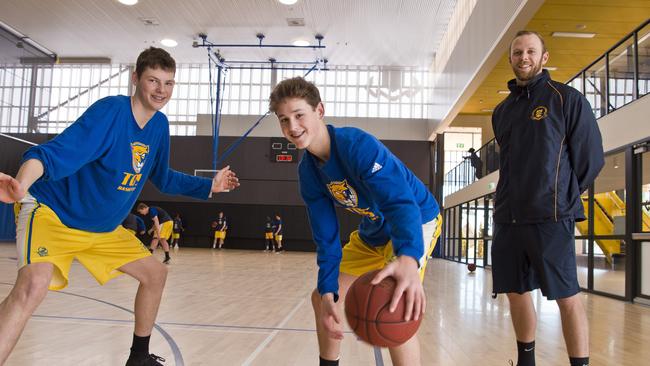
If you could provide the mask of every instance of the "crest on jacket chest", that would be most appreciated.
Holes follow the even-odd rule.
[[[532,120],[539,121],[543,119],[548,116],[548,111],[547,107],[543,106],[537,106],[532,112],[530,117]]]

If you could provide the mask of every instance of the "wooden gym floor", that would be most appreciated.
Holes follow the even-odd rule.
[[[259,251],[221,250],[182,248],[173,254],[166,288],[151,342],[151,352],[168,359],[165,365],[188,366],[229,365],[317,365],[318,350],[309,297],[316,280],[315,254],[286,252],[278,255]],[[29,323],[6,365],[11,366],[47,365],[66,366],[124,365],[128,355],[132,334],[132,307],[138,282],[126,276],[119,277],[102,287],[76,262],[72,267],[70,286],[61,292],[50,292]],[[419,332],[424,365],[507,365],[510,358],[516,358],[516,347],[506,299],[503,295],[494,300],[490,297],[491,283],[490,272],[479,268],[474,275],[468,274],[465,266],[444,260],[432,260],[426,273],[425,286],[428,304],[424,321]],[[583,294],[590,322],[592,365],[641,365],[650,358],[650,308],[595,295]],[[539,319],[536,352],[538,366],[568,365],[557,306],[536,293],[534,297]],[[350,333],[346,333],[341,356],[341,366],[391,365],[387,350],[378,351],[360,342]],[[15,279],[15,245],[0,242],[0,299],[7,295]]]

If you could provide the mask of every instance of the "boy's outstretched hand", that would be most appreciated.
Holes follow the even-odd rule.
[[[0,173],[0,202],[7,203],[13,203],[21,200],[25,196],[26,192],[15,178],[3,173]]]
[[[217,175],[213,178],[211,192],[217,193],[234,189],[240,185],[235,173],[230,170],[230,166],[226,166],[226,167],[218,171]]]
[[[402,295],[404,294],[406,303],[405,309],[404,320],[408,321],[412,319],[417,320],[425,312],[426,302],[426,298],[420,277],[418,271],[418,263],[414,258],[407,256],[399,256],[397,259],[387,265],[380,271],[375,276],[371,283],[373,285],[378,285],[385,277],[394,277],[397,283],[389,308],[389,312],[394,312]]]

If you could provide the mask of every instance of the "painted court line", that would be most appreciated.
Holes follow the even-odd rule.
[[[253,352],[242,364],[242,366],[249,366],[259,354],[277,334],[278,334],[279,330],[275,329]],[[281,328],[290,320],[300,307],[305,303],[306,297],[301,300],[277,326],[277,328]]]
[[[184,362],[181,351],[176,343],[172,337],[158,324],[154,322],[154,327],[163,337],[169,345],[174,356],[175,366],[184,366]],[[105,304],[119,309],[134,315],[134,312],[126,308],[119,305],[115,304],[99,299],[87,296],[64,291],[56,291],[56,293],[83,298]],[[0,282],[0,284],[12,286],[15,285],[12,283]]]
[[[374,354],[375,358],[376,366],[384,366],[383,357],[381,352],[381,348],[374,346],[373,345]]]
[[[264,327],[258,326],[228,325],[222,324],[209,324],[193,323],[171,322],[158,322],[156,323],[162,326],[171,326],[191,328],[210,328],[223,329],[259,331],[263,332],[274,331],[303,332],[314,333],[317,329],[301,328]],[[90,321],[110,323],[123,323],[132,324],[134,320],[127,320],[103,318],[91,317],[59,316],[55,315],[48,315],[34,314],[33,317],[38,318],[83,321]],[[350,331],[344,331],[344,333],[353,333]]]

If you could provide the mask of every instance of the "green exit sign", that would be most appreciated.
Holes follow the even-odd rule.
[[[464,143],[457,143],[456,146],[458,148],[464,148]]]

